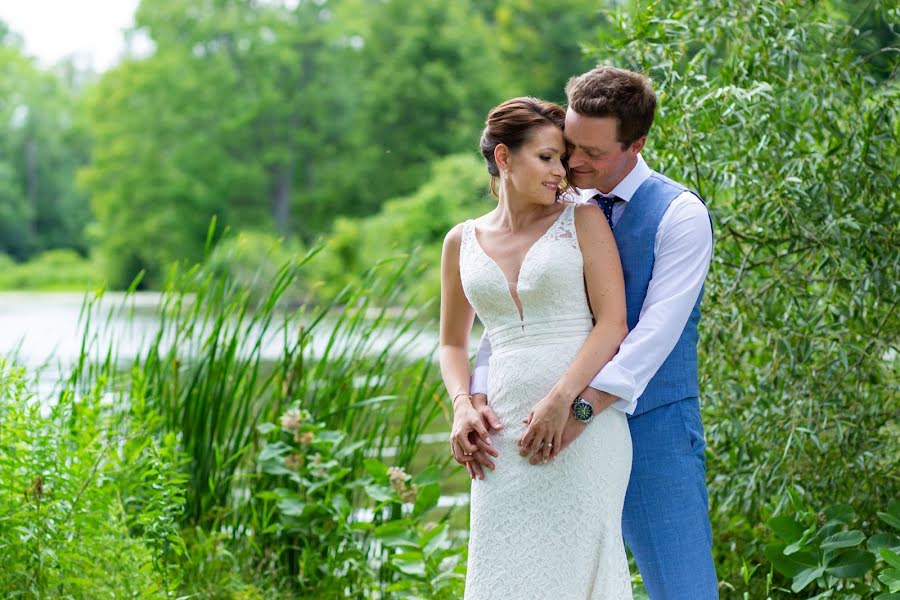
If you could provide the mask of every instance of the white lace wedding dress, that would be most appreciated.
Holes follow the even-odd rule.
[[[574,226],[574,205],[568,203],[550,229],[527,251],[515,290],[522,308],[522,318],[501,268],[481,249],[472,220],[464,224],[460,255],[460,272],[465,294],[489,332],[492,347],[489,382],[489,402],[505,428],[491,437],[499,453],[494,471],[486,471],[484,481],[472,481],[468,569],[465,598],[471,600],[564,600],[577,599],[616,600],[633,598],[621,531],[622,508],[631,466],[632,446],[625,414],[612,408],[602,411],[570,446],[549,464],[533,465],[519,455],[516,440],[525,428],[521,421],[569,367],[593,325],[583,280],[583,261]]]

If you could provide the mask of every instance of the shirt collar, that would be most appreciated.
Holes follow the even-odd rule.
[[[637,190],[652,173],[652,171],[646,163],[640,154],[638,154],[636,163],[632,170],[619,182],[610,193],[627,202],[631,200],[632,197]],[[588,201],[601,191],[594,189],[584,189],[579,191],[583,200]]]

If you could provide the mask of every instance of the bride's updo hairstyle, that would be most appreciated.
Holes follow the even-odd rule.
[[[494,150],[498,144],[504,144],[512,151],[516,151],[527,142],[534,129],[548,125],[553,125],[563,131],[566,111],[555,103],[531,97],[518,97],[506,101],[495,107],[489,112],[480,142],[481,153],[486,162],[487,170],[491,177],[490,190],[495,197],[499,197],[495,187],[495,181],[501,175],[494,156]]]

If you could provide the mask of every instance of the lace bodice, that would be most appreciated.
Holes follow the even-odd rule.
[[[484,251],[477,239],[474,221],[466,221],[463,228],[460,255],[460,274],[465,294],[491,336],[492,346],[495,351],[510,343],[527,340],[531,343],[539,342],[542,334],[553,334],[553,341],[559,342],[567,332],[583,333],[591,315],[584,287],[583,260],[578,241],[574,222],[575,204],[567,204],[553,224],[531,247],[526,254],[521,266],[515,288],[522,310],[520,314],[503,271]]]

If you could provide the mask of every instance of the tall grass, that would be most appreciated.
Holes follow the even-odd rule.
[[[346,287],[329,304],[295,304],[290,295],[316,250],[283,265],[273,280],[250,288],[238,285],[225,274],[209,272],[202,267],[172,267],[158,307],[149,317],[156,325],[131,363],[122,364],[109,324],[117,317],[147,318],[134,313],[127,303],[107,311],[98,295],[89,297],[82,314],[83,347],[69,381],[72,387],[87,387],[99,380],[108,381],[120,405],[136,406],[155,417],[158,433],[175,432],[187,457],[184,526],[212,532],[227,532],[232,542],[249,543],[261,555],[282,550],[264,547],[274,540],[260,537],[272,508],[254,498],[251,491],[265,478],[254,462],[261,443],[256,424],[275,421],[288,407],[299,403],[316,420],[345,433],[354,449],[344,460],[353,473],[365,473],[364,459],[385,457],[392,464],[407,467],[419,449],[421,434],[447,406],[440,400],[440,380],[433,363],[429,322],[418,317],[422,306],[405,296],[400,282],[416,268],[408,256],[382,262],[363,275],[359,284]]]

